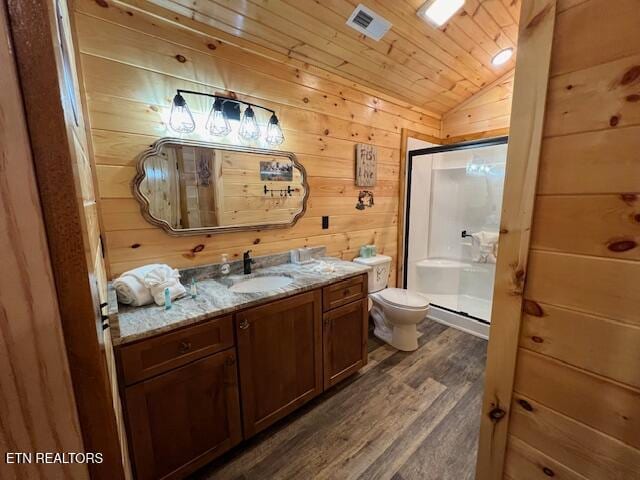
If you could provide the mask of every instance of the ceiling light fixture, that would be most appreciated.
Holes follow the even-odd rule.
[[[505,63],[512,57],[513,53],[513,48],[506,48],[497,53],[492,59],[491,61],[492,65],[497,66],[503,65]]]
[[[466,0],[429,0],[419,8],[417,12],[418,16],[427,20],[431,23],[438,27],[444,25],[464,4]]]
[[[261,133],[253,107],[271,113],[265,132],[264,141],[270,145],[279,145],[283,143],[284,137],[278,118],[274,110],[246,102],[217,95],[193,91],[178,89],[176,94],[173,98],[169,123],[170,128],[178,133],[185,134],[194,132],[196,128],[196,123],[183,95],[187,94],[203,96],[213,98],[214,102],[210,110],[205,127],[206,131],[213,136],[222,137],[230,133],[232,129],[229,119],[240,120],[240,106],[244,105],[246,107],[242,116],[238,133],[241,139],[248,141],[258,140]]]

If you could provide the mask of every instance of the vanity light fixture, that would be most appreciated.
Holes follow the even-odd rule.
[[[183,96],[178,92],[174,97],[172,104],[170,119],[170,127],[175,131],[179,133],[192,133],[195,129],[195,122],[192,114]]]
[[[224,136],[231,132],[231,128],[229,120],[223,111],[223,104],[221,98],[216,98],[213,104],[205,127],[210,134],[214,136]]]
[[[444,25],[464,4],[466,0],[428,0],[418,9],[417,14],[421,18],[425,19],[435,26],[440,27]]]
[[[260,134],[259,128],[255,116],[255,114],[250,105],[245,110],[242,119],[239,130],[239,134],[241,138],[248,141],[257,139]]]
[[[184,94],[203,96],[215,99],[214,100],[204,128],[213,136],[220,137],[228,135],[231,131],[230,119],[240,120],[240,107],[245,106],[238,133],[241,138],[248,141],[255,140],[260,137],[261,131],[255,115],[254,108],[265,110],[271,114],[266,130],[264,140],[270,145],[279,145],[283,143],[284,137],[279,121],[274,110],[247,102],[221,96],[200,92],[178,89],[173,99],[169,123],[170,128],[179,133],[192,133],[196,127],[196,123],[184,97]]]
[[[277,117],[274,113],[270,118],[269,123],[267,127],[266,138],[267,143],[274,145],[280,145],[284,140],[284,136]]]
[[[513,53],[513,48],[506,48],[497,53],[492,59],[491,61],[492,65],[497,66],[503,65],[505,63],[512,57]]]

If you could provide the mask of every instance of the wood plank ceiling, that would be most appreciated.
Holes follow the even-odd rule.
[[[457,106],[470,96],[515,67],[515,57],[500,67],[491,66],[491,58],[502,49],[516,46],[521,0],[466,0],[464,7],[444,27],[436,28],[417,17],[416,12],[425,0],[365,0],[361,2],[392,23],[390,31],[378,42],[363,35],[344,24],[359,0],[150,0],[155,4],[212,26],[250,42],[312,65],[434,113],[442,114]]]

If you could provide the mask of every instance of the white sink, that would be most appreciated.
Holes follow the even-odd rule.
[[[241,281],[229,287],[229,291],[236,293],[258,293],[278,289],[286,286],[293,282],[292,278],[286,276],[276,275],[266,275],[264,276],[256,277]]]

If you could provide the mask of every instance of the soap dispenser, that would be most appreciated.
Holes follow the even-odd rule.
[[[222,254],[221,257],[221,264],[220,271],[222,275],[227,275],[229,274],[231,269],[228,260],[228,254]]]

